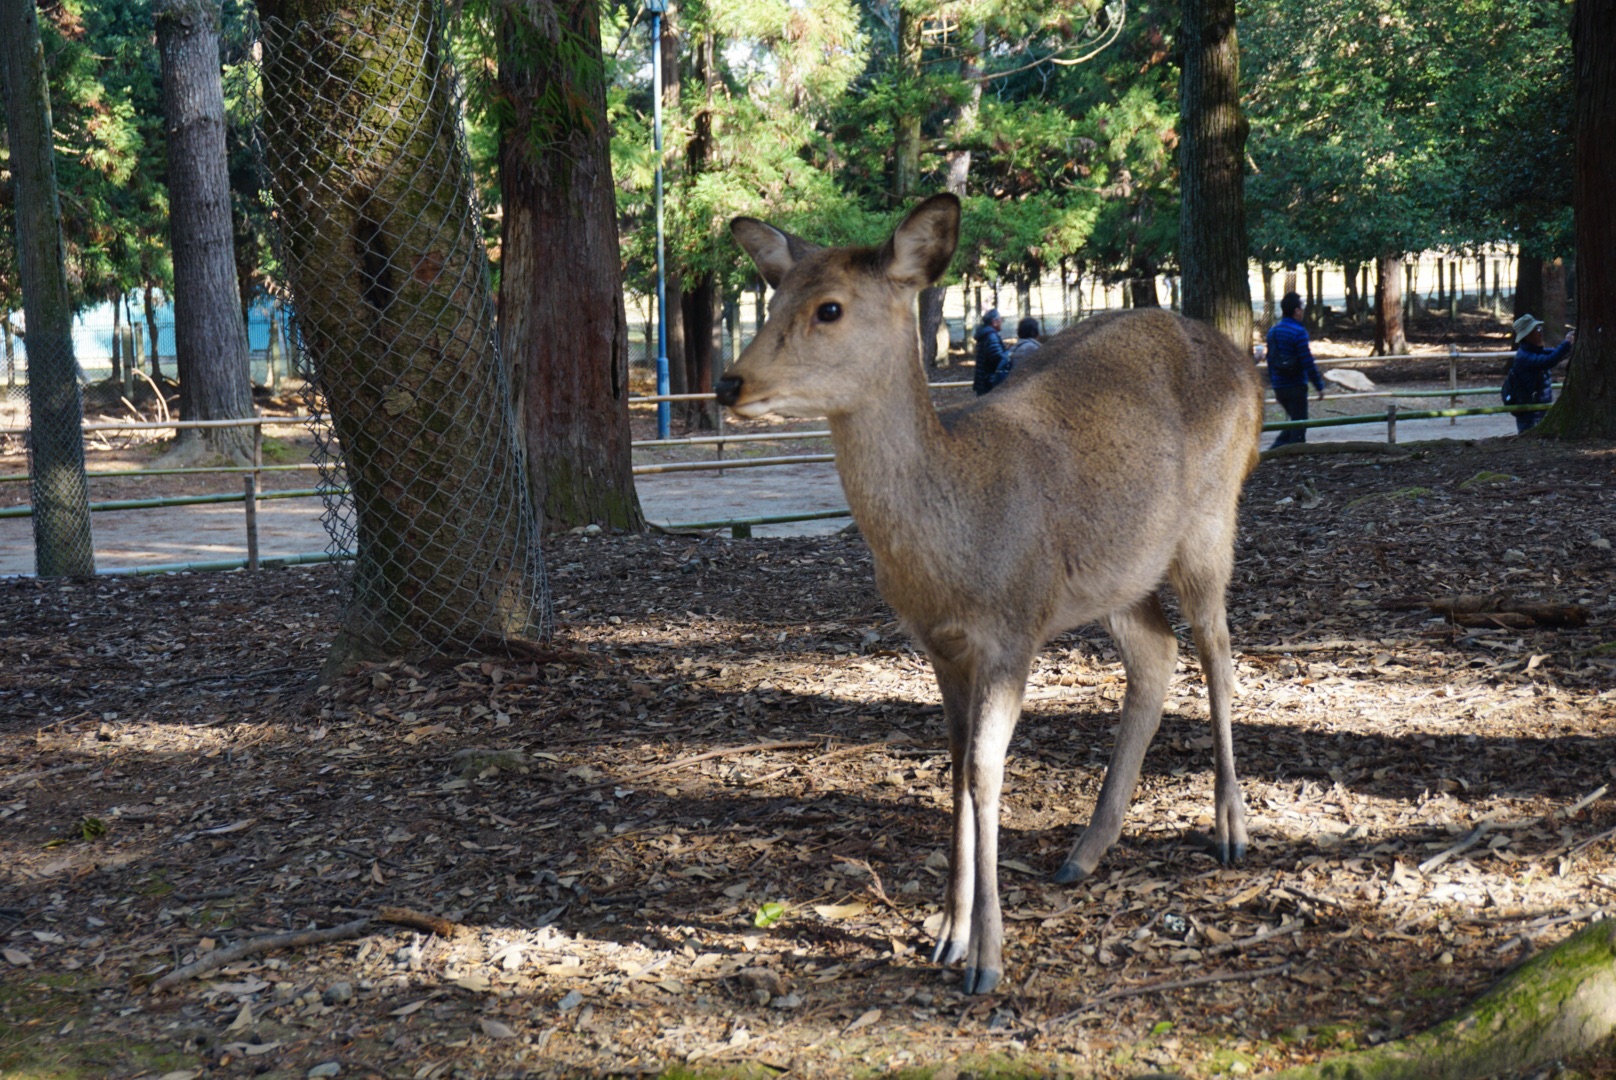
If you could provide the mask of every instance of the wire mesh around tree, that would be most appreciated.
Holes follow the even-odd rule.
[[[296,364],[308,385],[332,550],[356,552],[343,628],[333,659],[404,655],[543,639],[550,633],[550,600],[511,396],[511,376],[498,350],[491,287],[461,130],[459,88],[448,60],[441,10],[432,2],[377,0],[333,11],[329,3],[285,3],[261,26],[261,146],[274,206],[278,252],[291,299],[289,309]]]
[[[82,429],[83,408],[79,373],[70,336],[47,337],[37,332],[25,343],[29,435],[27,439],[36,571],[40,577],[85,576],[94,574],[94,558]]]

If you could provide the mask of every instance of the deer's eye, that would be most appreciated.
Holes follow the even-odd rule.
[[[837,321],[842,315],[842,306],[835,302],[827,302],[820,305],[816,312],[816,321],[823,323],[829,323]]]

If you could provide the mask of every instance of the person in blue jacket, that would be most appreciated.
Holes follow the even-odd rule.
[[[1552,404],[1552,369],[1569,355],[1575,338],[1574,330],[1568,333],[1559,346],[1552,350],[1545,348],[1542,320],[1530,314],[1524,314],[1513,323],[1517,349],[1503,384],[1503,402],[1509,405]],[[1543,416],[1543,411],[1514,413],[1518,433],[1525,432],[1537,424]]]
[[[1311,354],[1308,332],[1296,316],[1302,306],[1302,299],[1296,292],[1289,292],[1281,300],[1282,317],[1267,334],[1267,359],[1270,383],[1276,399],[1291,420],[1304,420],[1308,418],[1308,383],[1312,382],[1320,401],[1324,399],[1324,381]],[[1306,428],[1295,428],[1282,430],[1270,448],[1306,441]]]
[[[997,309],[989,309],[983,316],[981,324],[975,333],[975,371],[973,379],[973,389],[978,396],[986,394],[1003,380],[1009,371],[1009,354],[1001,336],[1002,318]]]

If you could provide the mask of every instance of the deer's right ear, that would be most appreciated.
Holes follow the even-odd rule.
[[[796,262],[818,247],[756,219],[737,216],[730,224],[732,234],[748,253],[771,288],[778,288],[782,279]]]

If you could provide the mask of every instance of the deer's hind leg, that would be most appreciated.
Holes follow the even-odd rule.
[[[1226,588],[1232,572],[1232,535],[1204,537],[1200,543],[1186,544],[1168,574],[1190,624],[1208,693],[1209,710],[1213,731],[1215,778],[1215,840],[1218,858],[1225,864],[1244,858],[1248,843],[1243,798],[1236,775],[1232,735],[1231,709],[1235,682],[1226,609]],[[1233,532],[1232,515],[1226,533]]]
[[[1131,606],[1108,617],[1105,624],[1121,655],[1126,676],[1126,689],[1116,741],[1093,816],[1053,879],[1060,884],[1086,879],[1121,834],[1123,821],[1140,773],[1144,755],[1159,726],[1163,705],[1177,659],[1177,642],[1154,591]]]

